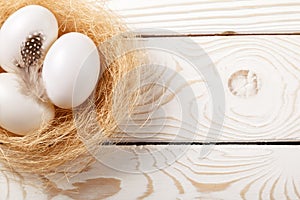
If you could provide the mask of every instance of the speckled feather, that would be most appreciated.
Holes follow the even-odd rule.
[[[43,42],[45,38],[42,32],[36,32],[29,35],[25,40],[20,48],[21,58],[22,59],[15,62],[18,68],[17,72],[22,81],[21,85],[22,85],[21,91],[26,95],[31,96],[40,100],[43,102],[49,102],[43,83],[41,76],[41,70],[43,63],[44,50],[43,46]]]

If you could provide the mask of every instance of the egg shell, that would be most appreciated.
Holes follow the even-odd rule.
[[[100,59],[97,47],[89,37],[83,34],[72,32],[74,33],[69,33],[62,36],[51,46],[45,58],[43,68],[42,75],[45,87],[49,98],[51,99],[52,103],[61,108],[67,109],[78,106],[84,102],[91,94],[95,88],[98,81],[100,70]]]
[[[15,63],[17,61],[21,61],[21,52],[20,50],[22,45],[26,40],[29,35],[36,33],[42,33],[45,39],[43,42],[43,46],[45,53],[52,43],[57,39],[58,35],[58,24],[56,19],[54,15],[47,9],[41,6],[35,5],[31,5],[22,8],[18,10],[10,16],[8,18],[4,23],[1,28],[0,33],[0,63],[3,69],[8,72],[14,72],[16,68]]]
[[[31,97],[25,95],[20,92],[20,82],[18,78],[15,74],[9,73],[1,73],[0,76],[0,126],[10,132],[20,135],[26,135],[31,133],[47,123],[54,118],[55,112],[53,105],[37,101]]]

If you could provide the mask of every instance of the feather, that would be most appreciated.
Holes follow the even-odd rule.
[[[42,33],[35,32],[37,33],[30,34],[20,48],[21,58],[22,59],[14,61],[17,68],[16,72],[19,77],[21,82],[20,85],[22,86],[20,89],[23,94],[30,96],[43,102],[50,102],[46,94],[45,87],[44,87],[41,75],[41,71],[43,63],[42,64],[44,53],[43,42],[45,39]]]
[[[41,66],[33,65],[32,66],[24,68],[19,67],[16,73],[17,73],[20,78],[21,83],[20,84],[22,87],[20,89],[22,93],[28,96],[30,96],[43,102],[49,102],[49,98],[47,97],[46,93],[41,76],[40,67]]]

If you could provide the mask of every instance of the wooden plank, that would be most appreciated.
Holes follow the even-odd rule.
[[[2,200],[27,199],[25,200],[36,199],[47,199],[47,195],[41,186],[41,181],[37,176],[31,175],[25,174],[27,175],[17,173],[13,173],[9,170],[3,167],[1,167],[0,174],[0,199]]]
[[[151,65],[146,67],[151,73],[152,82],[157,86],[150,89],[142,95],[140,105],[129,119],[120,122],[121,130],[126,133],[116,134],[118,140],[133,142],[146,142],[155,141],[178,142],[182,141],[189,142],[200,142],[279,141],[297,141],[300,137],[300,111],[299,106],[300,70],[300,36],[242,36],[224,37],[201,37],[153,38],[141,39],[140,42],[147,51],[150,58]],[[221,80],[225,99],[216,99],[220,102],[225,102],[225,108],[217,107],[211,93],[217,89],[211,86],[215,83],[203,76],[211,69],[218,72]],[[218,129],[214,125],[222,122],[222,120],[216,121],[213,117],[213,113],[224,116],[223,128]],[[191,65],[194,60],[199,60],[200,66]],[[127,87],[128,92],[132,91]]]
[[[100,199],[104,198],[113,199],[217,199],[300,199],[300,175],[299,171],[300,163],[296,158],[300,156],[300,146],[261,146],[253,145],[236,146],[222,145],[215,146],[209,154],[203,158],[200,157],[203,146],[175,146],[162,146],[129,146],[117,147],[109,146],[103,147],[101,162],[97,162],[88,170],[76,176],[67,178],[60,174],[45,179],[36,181],[47,186],[46,188],[34,189],[40,191],[46,190],[49,199]],[[31,194],[32,188],[25,187],[29,179],[24,179],[22,183],[18,183],[13,187],[8,188],[8,184],[1,184],[2,190],[9,194]],[[38,199],[46,199],[43,195]]]
[[[233,32],[241,34],[268,33],[299,33],[300,27],[300,2],[297,0],[278,0],[274,1],[270,0],[243,0],[245,1],[223,0],[210,1],[206,0],[151,0],[109,0],[106,6],[123,18],[130,28],[135,29],[166,29],[176,32],[175,34],[218,34],[226,32]],[[171,34],[163,30],[145,31],[139,31],[145,34]]]
[[[141,46],[147,49],[152,65],[146,67],[151,75],[146,81],[153,82],[157,85],[143,94],[140,99],[140,105],[129,119],[120,121],[120,134],[115,135],[118,141],[131,142],[218,142],[281,141],[298,141],[300,137],[300,125],[299,93],[300,75],[299,71],[300,61],[300,36],[242,36],[224,37],[187,37],[165,38],[148,38],[139,40]],[[214,69],[218,72],[223,88],[224,98],[216,99],[225,104],[224,108],[217,107],[211,94],[215,89],[211,87],[212,83],[203,76],[208,69]],[[215,121],[213,117],[214,110],[219,115],[223,115],[224,121]],[[197,67],[190,64],[196,60],[200,63]],[[212,126],[216,124],[222,124],[223,128]],[[116,96],[117,101],[123,101],[122,97]],[[159,83],[155,77],[159,77]],[[128,92],[133,91],[127,88]]]

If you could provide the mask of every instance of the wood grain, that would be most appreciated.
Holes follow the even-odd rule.
[[[191,0],[187,1],[179,0],[155,0],[151,1],[145,0],[122,0],[122,3],[118,0],[109,0],[107,7],[121,16],[131,29],[136,30],[144,34],[153,35],[170,34],[167,30],[173,31],[172,35],[217,34],[223,33],[228,34],[237,33],[241,34],[290,33],[299,33],[300,29],[300,2],[296,0],[266,0],[262,1],[258,0],[247,0],[243,1],[225,0],[227,1],[219,0],[214,1],[200,0]],[[139,29],[149,29],[147,30],[137,30]],[[160,30],[150,30],[152,29],[162,29]]]
[[[215,146],[207,156],[200,157],[203,146],[168,146],[155,146],[142,146],[104,147],[109,156],[94,164],[90,170],[76,176],[67,178],[62,175],[51,176],[45,181],[36,179],[36,181],[48,185],[44,189],[46,194],[53,199],[99,199],[103,197],[107,199],[155,199],[159,198],[170,199],[236,199],[300,199],[300,176],[299,169],[300,165],[297,159],[300,154],[300,146],[262,146],[252,145],[242,146],[238,145],[234,146],[224,145]],[[18,187],[0,190],[12,195],[16,193],[30,193],[30,189],[23,182]],[[39,192],[42,200],[46,198]],[[8,187],[5,183],[0,187]]]
[[[56,200],[75,199],[214,199],[292,199],[300,199],[300,163],[297,159],[300,154],[300,147],[291,145],[219,145],[213,146],[187,145],[192,142],[258,142],[299,141],[299,127],[300,45],[300,36],[278,35],[300,33],[300,2],[296,0],[261,1],[257,0],[234,1],[180,0],[155,0],[151,1],[141,0],[110,0],[105,6],[119,14],[132,30],[149,37],[154,36],[158,38],[140,39],[141,45],[147,47],[162,43],[175,48],[174,52],[161,49],[148,50],[151,63],[155,66],[148,77],[153,81],[157,76],[162,78],[161,83],[143,87],[144,92],[140,99],[145,103],[139,105],[130,119],[120,122],[120,132],[116,137],[116,141],[133,142],[185,142],[186,145],[102,146],[96,154],[99,160],[89,169],[77,175],[69,176],[61,174],[45,177],[39,177],[29,174],[10,173],[8,169],[0,169],[0,199],[52,199]],[[212,121],[213,105],[209,82],[188,62],[193,59],[200,60],[202,64],[201,70],[211,68],[217,71],[223,84],[225,98],[224,121],[222,130],[213,129],[210,133],[211,124],[218,123]],[[183,36],[219,35],[231,35],[239,34],[248,36],[218,37],[178,37]],[[171,46],[179,40],[181,46]],[[209,55],[211,62],[206,61]],[[249,36],[253,34],[265,36]],[[200,46],[195,48],[194,42]],[[177,36],[171,38],[162,36]],[[217,109],[218,113],[224,112]],[[274,34],[269,36],[263,34]]]
[[[297,141],[300,137],[300,113],[299,109],[300,67],[300,36],[267,36],[225,37],[160,38],[142,39],[140,41],[148,52],[151,64],[146,68],[156,72],[148,76],[160,78],[151,80],[156,87],[149,88],[141,99],[141,103],[129,119],[121,123],[122,131],[116,137],[124,141],[135,142],[163,141],[168,142],[229,142],[269,141]],[[225,102],[225,110],[220,110],[215,106],[211,93],[213,83],[206,79],[201,72],[213,68],[219,75],[222,82],[225,99],[217,99]],[[213,120],[213,111],[219,115],[224,114],[224,120],[222,129],[211,129],[213,124],[220,123]],[[148,48],[162,43],[174,47],[174,52],[161,49],[154,49]],[[201,66],[194,66],[187,62],[194,59],[198,60]],[[179,40],[179,46],[173,45]],[[206,61],[209,56],[212,62]]]

